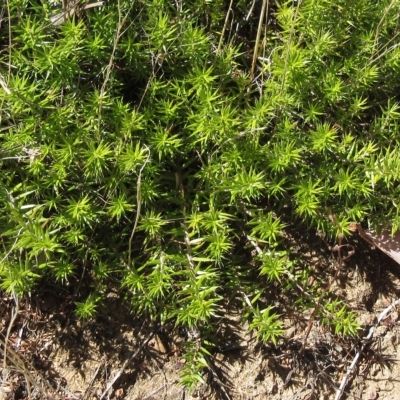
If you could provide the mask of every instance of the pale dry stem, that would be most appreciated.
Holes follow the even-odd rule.
[[[233,10],[232,8],[233,4],[233,0],[231,0],[228,10],[226,14],[224,25],[222,30],[219,42],[217,51],[217,55],[220,54],[222,46],[224,35],[228,24],[229,16],[232,12],[233,15]]]
[[[263,0],[262,9],[260,15],[259,22],[254,49],[250,76],[250,80],[253,80],[255,70],[258,57],[258,49],[261,36],[262,29],[264,18],[266,18],[267,19],[269,0]]]
[[[343,393],[346,385],[349,378],[353,372],[358,361],[361,355],[364,351],[366,347],[370,342],[373,336],[375,330],[379,325],[382,320],[396,307],[400,304],[400,299],[398,299],[391,304],[391,305],[381,312],[377,319],[376,323],[370,329],[368,335],[364,339],[364,343],[361,348],[356,354],[345,375],[342,380],[340,385],[336,393],[335,400],[340,400]]]
[[[127,359],[126,359],[124,363],[120,369],[115,375],[111,381],[107,384],[106,388],[102,394],[99,400],[103,400],[108,394],[108,393],[116,381],[119,379],[123,372],[131,361],[141,352],[144,347],[158,331],[160,327],[158,324],[150,333],[140,345],[136,351]]]
[[[0,351],[2,351],[5,359],[8,360],[15,370],[23,374],[25,379],[29,398],[30,400],[32,397],[32,388],[35,388],[41,395],[41,399],[49,399],[50,397],[48,393],[43,389],[41,383],[46,382],[44,379],[40,379],[41,382],[39,384],[31,372],[33,370],[36,377],[41,378],[39,372],[35,370],[32,366],[27,367],[22,357],[11,348],[7,346],[6,342],[0,336]],[[8,367],[3,365],[3,373],[7,372]]]
[[[132,229],[128,244],[128,268],[132,267],[131,266],[132,258],[132,245],[134,234],[135,234],[139,219],[140,215],[141,207],[141,179],[142,173],[147,163],[149,162],[151,153],[150,154],[150,150],[146,145],[145,147],[148,152],[148,155],[146,160],[140,169],[138,176],[137,183],[137,207],[135,220],[134,225]]]

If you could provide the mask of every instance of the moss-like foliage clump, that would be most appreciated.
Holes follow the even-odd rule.
[[[392,223],[395,230],[400,227],[399,206],[400,155],[398,148],[400,109],[398,102],[400,79],[399,1],[337,0],[276,1],[250,8],[250,2],[138,0],[108,1],[91,9],[83,2],[55,23],[53,5],[46,1],[10,0],[1,18],[0,222],[3,253],[0,266],[1,288],[22,295],[47,278],[65,285],[80,280],[89,295],[76,300],[79,317],[91,317],[110,290],[117,288],[132,306],[132,312],[202,331],[209,329],[225,298],[245,293],[243,313],[262,340],[277,342],[282,334],[281,320],[272,307],[257,304],[272,285],[280,284],[285,291],[293,280],[306,284],[309,271],[299,270],[282,245],[283,214],[333,236],[348,233],[351,222]],[[205,364],[205,347],[188,344],[184,383],[191,384],[202,377],[198,372]],[[330,307],[336,334],[356,334],[355,320],[337,303]],[[249,262],[254,247],[262,252]]]

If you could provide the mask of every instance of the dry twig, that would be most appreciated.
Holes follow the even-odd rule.
[[[232,4],[233,6],[233,0],[231,0],[228,11],[227,11],[225,20],[224,25],[222,30],[218,47],[217,52],[217,54],[220,54],[222,46],[223,40],[224,35],[228,24],[228,21],[230,13],[234,14],[233,13]]]
[[[129,240],[128,245],[128,268],[132,267],[131,266],[132,258],[132,245],[133,239],[138,223],[140,215],[141,207],[141,179],[142,173],[145,167],[149,161],[150,159],[150,150],[146,145],[145,147],[148,152],[148,154],[147,158],[142,166],[139,171],[137,182],[137,207],[135,220]]]
[[[104,399],[107,394],[114,384],[120,377],[127,366],[142,350],[146,344],[150,341],[152,337],[156,334],[160,327],[160,325],[157,325],[150,333],[141,344],[138,348],[124,363],[120,369],[115,375],[113,379],[109,382],[106,388],[102,394],[99,400],[100,400]]]
[[[250,77],[251,81],[253,79],[256,66],[256,64],[258,56],[258,50],[261,34],[264,17],[267,18],[268,10],[268,0],[263,0],[262,9],[260,15],[259,22],[256,39],[254,50],[252,63]]]
[[[47,382],[42,378],[38,371],[37,371],[31,366],[27,368],[26,364],[20,355],[14,351],[11,347],[8,347],[7,352],[6,351],[7,346],[4,340],[0,336],[0,352],[2,351],[5,358],[13,365],[16,370],[24,375],[26,382],[28,393],[29,398],[32,398],[32,387],[36,389],[40,392],[42,399],[49,399],[52,397],[42,388],[42,383],[44,383],[52,390],[49,386]],[[35,373],[36,378],[40,378],[40,382],[39,384],[33,375],[32,375],[31,371],[32,369]]]
[[[361,348],[357,353],[343,378],[339,387],[336,393],[335,400],[340,400],[347,382],[347,381],[354,370],[357,363],[361,355],[372,338],[375,330],[383,319],[387,316],[387,314],[393,310],[396,306],[400,304],[400,298],[395,301],[388,307],[384,310],[381,313],[378,317],[375,325],[371,327],[368,336],[364,339],[364,343]]]

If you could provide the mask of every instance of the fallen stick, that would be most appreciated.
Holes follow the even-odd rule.
[[[158,331],[160,327],[160,325],[159,325],[155,327],[141,344],[137,350],[126,360],[118,372],[114,377],[108,384],[106,388],[102,394],[99,400],[101,400],[107,395],[109,391],[122,374],[125,369],[127,366],[137,355]]]
[[[368,336],[363,340],[365,341],[361,348],[357,353],[347,371],[345,376],[344,376],[338,389],[336,393],[335,400],[340,400],[343,393],[348,379],[352,373],[357,363],[360,356],[369,342],[372,338],[375,330],[383,319],[400,303],[400,298],[391,304],[391,305],[381,312],[374,326],[371,327]]]

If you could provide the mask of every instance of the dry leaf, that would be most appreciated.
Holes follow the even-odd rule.
[[[391,233],[393,227],[389,226],[385,227],[380,227],[378,231],[368,230],[363,229],[360,224],[357,224],[357,228],[360,235],[364,240],[380,249],[382,251],[398,263],[400,264],[400,231],[397,231],[393,237]]]
[[[166,346],[158,335],[154,335],[152,339],[148,342],[148,346],[154,349],[158,352],[162,354],[166,354],[168,352]]]

